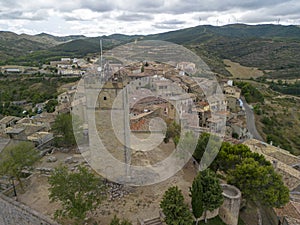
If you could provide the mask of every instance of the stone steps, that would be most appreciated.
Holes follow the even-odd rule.
[[[144,221],[144,225],[162,225],[162,222],[158,216],[157,218],[155,218],[147,220]]]

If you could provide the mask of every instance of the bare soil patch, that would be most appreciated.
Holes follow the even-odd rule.
[[[90,215],[87,224],[92,224],[105,225],[109,224],[114,215],[116,215],[120,218],[127,219],[136,224],[138,218],[143,219],[147,219],[157,217],[160,209],[159,205],[165,191],[170,187],[176,185],[181,189],[185,197],[186,203],[189,204],[190,200],[189,193],[189,189],[196,174],[197,170],[191,161],[186,164],[184,168],[172,177],[165,181],[154,185],[139,187],[124,187],[130,189],[130,194],[117,199],[111,200],[108,198],[101,204],[97,210]],[[48,196],[49,194],[47,176],[36,172],[31,178],[28,185],[26,187],[25,193],[19,194],[18,199],[19,201],[52,218],[55,211],[60,208],[60,203],[50,203]],[[60,164],[64,164],[68,166],[71,171],[73,169],[78,165],[84,162],[84,160],[80,154],[55,152],[50,156],[55,156],[58,160],[52,163],[47,161],[49,156],[45,156],[38,164],[37,167],[54,168]],[[73,156],[75,163],[65,164],[65,158]],[[169,144],[164,146],[164,148],[173,148],[173,146]],[[163,149],[168,153],[168,149]]]
[[[238,63],[230,61],[231,60],[226,59],[223,61],[226,66],[225,68],[231,73],[234,78],[245,79],[255,78],[260,77],[264,75],[263,71],[259,70],[258,68],[250,67],[243,66]]]

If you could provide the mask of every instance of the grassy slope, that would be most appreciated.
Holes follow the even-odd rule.
[[[263,76],[264,74],[262,71],[257,69],[258,68],[248,67],[242,66],[238,63],[233,62],[229,60],[224,60],[224,64],[226,65],[226,69],[231,73],[234,78],[238,79],[238,78],[242,79],[246,79],[250,77],[255,78]]]

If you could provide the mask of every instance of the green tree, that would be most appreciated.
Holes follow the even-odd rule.
[[[74,135],[74,131],[77,132],[76,130],[78,130],[78,132],[80,132],[78,127],[74,127],[72,126],[77,124],[76,123],[72,121],[72,116],[69,114],[61,114],[57,116],[55,121],[52,127],[53,133],[54,131],[55,139],[56,143],[60,146],[71,146],[76,144],[76,140]]]
[[[181,130],[181,126],[174,121],[174,122],[167,123],[167,128],[164,140],[165,143],[168,143],[171,138],[174,142],[176,146],[177,145],[179,141]]]
[[[200,162],[201,159],[204,153],[210,137],[210,134],[208,133],[202,133],[198,140],[196,148],[194,152],[193,157],[198,161],[196,162]]]
[[[184,198],[182,194],[181,190],[179,190],[177,186],[173,186],[175,187],[171,187],[166,191],[160,204],[160,206],[162,210],[165,215],[165,222],[169,225],[190,225],[194,222],[193,221],[192,215],[188,207],[184,202]]]
[[[105,187],[101,179],[97,177],[85,167],[79,166],[77,172],[69,172],[67,167],[60,166],[54,170],[48,180],[50,185],[49,192],[50,192],[49,197],[51,201],[60,201],[62,205],[62,209],[55,212],[55,218],[64,217],[75,218],[77,222],[82,222],[85,218],[87,212],[95,209],[101,202],[104,198],[103,194]]]
[[[271,207],[280,207],[286,204],[289,200],[289,190],[284,184],[282,180],[281,176],[276,173],[271,165],[260,165],[258,161],[257,161],[252,158],[247,158],[233,170],[230,170],[227,177],[228,182],[236,186],[241,190],[243,195],[247,200],[251,200],[262,204]]]
[[[206,215],[207,211],[212,211],[216,209],[222,205],[223,201],[222,188],[221,188],[219,180],[214,172],[209,169],[200,172],[200,177],[202,185],[202,192],[203,190],[202,198],[204,214],[205,223],[207,223],[207,220]]]
[[[53,99],[52,99],[48,101],[45,106],[45,110],[49,113],[51,113],[55,111],[55,108],[58,104],[57,100]]]
[[[232,138],[238,139],[239,138],[239,134],[234,132],[232,134]]]
[[[251,158],[258,162],[261,165],[271,165],[270,162],[265,159],[263,155],[256,153],[252,152],[249,148],[248,146],[241,144],[233,145],[227,142],[226,142],[224,143],[223,143],[221,148],[214,162],[213,163],[212,168],[219,169],[225,172],[225,174],[228,170],[237,168],[236,167],[236,166],[242,163],[244,159]]]
[[[202,215],[204,211],[203,204],[203,199],[202,201],[203,193],[203,189],[201,175],[199,172],[198,174],[195,178],[190,189],[191,202],[192,208],[192,212],[194,216],[196,219],[196,225],[198,224],[199,219]]]
[[[251,84],[246,82],[236,82],[237,85],[240,89],[241,87],[242,94],[243,94],[245,98],[248,103],[254,103],[258,102],[263,103],[264,101],[264,97],[262,93],[255,87]]]
[[[201,170],[205,169],[213,163],[213,161],[218,154],[219,151],[222,144],[222,141],[220,137],[216,135],[212,135],[208,133],[202,133],[198,140],[197,145],[193,154],[193,157],[200,163],[199,167],[200,165]]]
[[[5,149],[3,151],[1,154],[0,165],[0,174],[3,175],[7,175],[7,176],[16,178],[19,183],[21,188],[23,189],[23,185],[21,179],[22,175],[22,171],[24,168],[32,166],[39,158],[39,154],[37,150],[35,149],[33,144],[29,142],[20,142],[20,143],[13,145],[9,146]]]

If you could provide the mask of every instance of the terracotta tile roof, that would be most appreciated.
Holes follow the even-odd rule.
[[[295,202],[290,201],[290,202],[285,205],[284,207],[280,208],[276,208],[274,209],[277,215],[277,216],[282,217],[289,217],[293,218],[298,219],[300,220],[300,214],[299,207],[300,209],[300,204]]]

